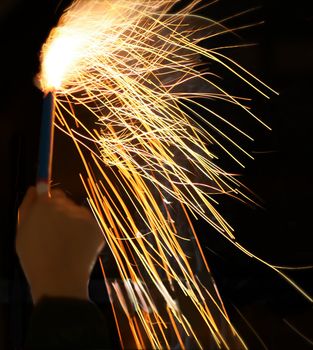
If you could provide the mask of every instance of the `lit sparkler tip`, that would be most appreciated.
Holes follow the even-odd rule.
[[[86,1],[76,0],[61,18],[57,27],[52,30],[45,44],[43,45],[41,55],[41,71],[39,75],[40,86],[43,91],[48,91],[52,89],[61,90],[65,85],[73,83],[72,79],[75,80],[86,67],[90,65],[99,48],[94,46],[97,42],[104,48],[111,41],[116,39],[112,32],[111,27],[118,23],[123,27],[127,27],[128,23],[127,18],[125,1],[114,0],[109,2],[104,0],[97,1],[91,0]],[[105,42],[99,37],[99,33],[102,34],[108,31]],[[124,21],[125,23],[119,23]]]

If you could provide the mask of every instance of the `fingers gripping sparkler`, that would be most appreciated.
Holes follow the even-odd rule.
[[[223,349],[246,348],[245,344],[232,326],[212,278],[189,215],[203,218],[214,228],[250,256],[255,257],[236,242],[232,228],[216,209],[215,193],[232,195],[242,200],[248,200],[237,179],[215,164],[216,157],[207,146],[214,143],[240,164],[239,160],[219,141],[219,135],[244,153],[248,155],[231,137],[215,127],[211,119],[216,118],[249,138],[244,132],[202,103],[198,99],[220,99],[236,105],[256,119],[255,115],[243,104],[242,99],[232,96],[214,83],[213,72],[200,73],[201,55],[217,63],[265,96],[270,89],[233,61],[213,49],[206,49],[198,45],[200,41],[229,31],[222,25],[193,14],[202,0],[195,0],[176,13],[170,13],[176,1],[172,0],[85,0],[78,0],[73,2],[49,37],[42,50],[42,67],[39,77],[42,90],[46,93],[55,92],[56,126],[71,137],[80,155],[87,176],[80,176],[92,209],[110,248],[123,283],[110,282],[103,270],[122,344],[127,347],[125,340],[131,336],[135,348],[172,348],[172,333],[182,349],[191,341],[194,348],[205,348],[211,340]],[[90,161],[86,160],[86,150]]]

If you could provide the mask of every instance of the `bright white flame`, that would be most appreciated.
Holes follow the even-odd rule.
[[[42,86],[44,90],[56,89],[60,89],[63,82],[66,78],[73,70],[77,64],[76,62],[80,60],[81,56],[84,51],[85,42],[81,40],[81,38],[71,33],[65,36],[57,29],[55,32],[56,35],[54,41],[48,46],[43,47],[48,47],[48,51],[45,54],[45,59],[42,65],[42,72],[44,79],[42,82]]]
[[[60,90],[64,87],[72,85],[73,81],[82,72],[88,70],[88,66],[92,65],[92,59],[99,51],[106,55],[112,48],[110,44],[117,42],[116,31],[114,28],[122,26],[129,29],[129,13],[132,13],[132,22],[141,15],[140,11],[136,12],[144,2],[141,0],[132,6],[130,0],[115,0],[109,1],[103,0],[81,1],[77,0],[73,4],[62,17],[57,27],[52,30],[47,41],[43,46],[41,56],[42,63],[39,77],[40,85],[43,91],[56,90]],[[107,47],[108,51],[102,49]],[[123,32],[119,30],[119,35]],[[135,9],[136,7],[136,11],[129,11]],[[102,33],[106,33],[105,37]]]

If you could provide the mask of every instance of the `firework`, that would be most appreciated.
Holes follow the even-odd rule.
[[[234,105],[259,120],[244,104],[246,100],[231,95],[217,85],[212,72],[202,72],[201,56],[216,63],[265,96],[272,91],[235,62],[214,49],[206,49],[200,46],[200,41],[229,31],[222,24],[199,17],[196,12],[202,1],[195,0],[176,12],[172,10],[176,2],[172,0],[110,0],[77,0],[69,7],[51,33],[42,51],[42,68],[39,79],[42,90],[46,93],[54,91],[56,106],[56,126],[68,135],[74,142],[80,155],[85,175],[80,175],[90,205],[112,254],[120,278],[111,279],[107,274],[105,264],[100,260],[122,344],[126,348],[171,348],[177,344],[182,348],[208,348],[214,342],[218,347],[228,349],[247,348],[230,321],[211,275],[192,223],[192,217],[204,219],[217,231],[251,257],[256,257],[236,243],[232,228],[217,210],[216,194],[227,194],[244,201],[249,200],[237,178],[217,166],[210,145],[215,144],[241,165],[240,161],[222,144],[222,139],[249,156],[229,135],[214,126],[214,118],[247,137],[251,138],[201,101],[209,99],[220,99]],[[286,278],[278,269],[266,263]]]

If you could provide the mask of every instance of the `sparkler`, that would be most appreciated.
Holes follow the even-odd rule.
[[[308,298],[306,294],[277,268],[256,257],[236,242],[232,228],[218,212],[215,194],[226,194],[249,201],[238,179],[216,165],[216,156],[209,148],[214,143],[241,165],[239,160],[222,144],[221,137],[249,156],[229,135],[214,126],[214,118],[219,120],[246,137],[251,138],[201,101],[205,99],[220,99],[235,105],[256,119],[255,115],[244,105],[245,100],[231,95],[216,84],[213,72],[201,72],[200,55],[218,64],[265,96],[271,89],[217,49],[205,49],[198,44],[202,40],[229,32],[223,25],[195,15],[202,0],[194,0],[177,12],[172,12],[175,0],[76,0],[63,15],[58,25],[51,33],[42,51],[42,68],[39,77],[42,90],[46,93],[54,91],[56,112],[56,126],[73,140],[81,157],[85,174],[80,176],[91,207],[113,256],[120,278],[112,281],[106,274],[104,263],[100,261],[116,321],[121,343],[125,348],[148,349],[170,348],[177,343],[181,348],[206,349],[214,343],[222,349],[247,348],[230,321],[207,264],[192,223],[192,217],[201,217],[226,238],[251,257],[257,258],[279,273]]]

